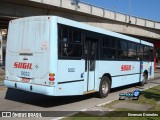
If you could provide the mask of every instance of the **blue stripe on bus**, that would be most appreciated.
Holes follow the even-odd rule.
[[[70,83],[75,82],[80,82],[85,80],[83,79],[81,80],[76,80],[70,81],[58,82],[58,84]]]
[[[126,74],[122,75],[110,76],[113,77],[126,76],[139,74],[141,73],[134,73],[132,74]]]

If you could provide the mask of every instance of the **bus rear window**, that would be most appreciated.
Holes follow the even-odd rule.
[[[7,49],[12,52],[29,52],[36,53],[47,52],[49,49],[49,22],[47,21],[29,21],[25,22],[21,21],[23,22],[12,23],[10,24],[8,36]]]

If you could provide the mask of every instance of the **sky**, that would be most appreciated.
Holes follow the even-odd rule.
[[[83,0],[79,0],[87,3],[88,3],[105,8],[111,10],[126,14],[131,14],[131,16],[141,17],[142,18],[149,19],[151,20],[160,22],[160,0]],[[129,1],[130,1],[130,8],[129,5]]]

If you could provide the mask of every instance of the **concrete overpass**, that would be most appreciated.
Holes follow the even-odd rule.
[[[72,0],[14,0],[1,0],[0,5],[0,27],[2,28],[7,27],[8,23],[10,19],[28,16],[43,15],[56,15],[71,19],[85,23],[90,24],[90,25],[99,27],[113,31],[121,33],[140,38],[150,41],[159,41],[160,39],[160,23],[155,21],[149,20],[142,18],[131,16],[113,11],[108,10],[104,8],[98,7],[87,3],[79,2],[77,6]]]

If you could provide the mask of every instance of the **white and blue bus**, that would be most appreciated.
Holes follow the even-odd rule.
[[[107,96],[111,88],[114,88],[135,83],[140,83],[143,85],[150,79],[154,77],[154,64],[153,60],[154,56],[153,49],[153,44],[131,37],[117,33],[84,24],[79,22],[55,16],[36,16],[34,17],[29,17],[17,19],[10,21],[7,41],[6,58],[6,73],[4,83],[7,87],[38,93],[51,96],[58,96],[81,95],[95,92],[102,98]]]

